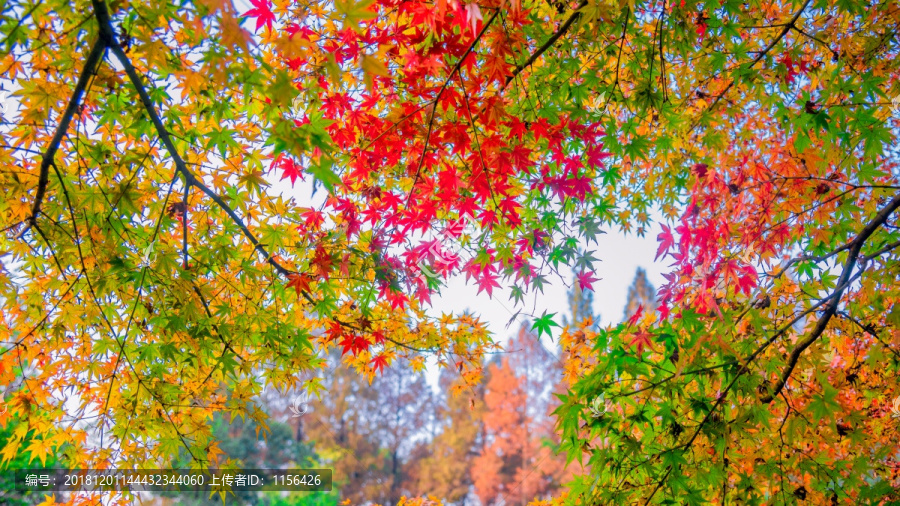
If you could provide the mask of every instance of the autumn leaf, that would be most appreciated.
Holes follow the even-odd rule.
[[[466,22],[470,24],[473,34],[478,34],[477,25],[478,21],[483,21],[483,17],[480,9],[477,3],[473,2],[465,5],[465,9],[466,15]]]
[[[665,255],[674,243],[674,238],[669,227],[665,225],[661,225],[662,230],[656,239],[660,243],[658,247],[655,259],[659,259],[660,257]]]
[[[254,8],[244,13],[243,16],[256,18],[256,25],[255,29],[258,31],[262,26],[266,26],[271,31],[275,20],[275,16],[271,9],[271,0],[250,0],[250,2],[254,7]]]
[[[21,456],[60,466],[169,462],[203,468],[217,453],[218,422],[224,415],[268,434],[266,414],[251,396],[264,388],[287,391],[302,377],[313,377],[332,390],[362,377],[354,396],[360,400],[406,365],[439,364],[461,379],[455,422],[441,427],[447,451],[393,451],[348,429],[343,447],[322,433],[307,439],[334,471],[357,503],[397,502],[396,493],[377,497],[374,475],[410,488],[445,479],[438,500],[525,503],[534,499],[578,504],[761,503],[795,498],[813,504],[890,502],[900,483],[890,472],[893,433],[899,290],[895,282],[900,249],[896,110],[900,63],[892,34],[899,18],[895,3],[836,2],[823,9],[811,3],[553,2],[464,3],[252,0],[241,7],[218,1],[155,2],[151,10],[45,0],[3,10],[4,72],[0,154],[0,342],[0,375],[10,427],[2,458],[10,466]],[[503,332],[468,313],[445,310],[441,291],[457,277],[475,280],[479,299],[509,292],[512,315],[532,314],[533,340],[550,335],[565,301],[546,298],[571,270],[580,302],[566,317],[559,354],[541,363],[548,377],[563,377],[554,423],[538,424],[516,413],[537,375],[518,378],[516,360],[547,355],[510,352],[491,389],[479,382]],[[579,250],[610,229],[641,238],[658,225],[656,264],[630,293],[624,313],[604,312],[605,327],[587,309],[605,250],[584,254]],[[532,443],[546,440],[576,466],[542,474]],[[107,428],[99,439],[72,425],[73,409],[95,414],[90,426]],[[407,406],[426,400],[422,384],[399,373]],[[412,422],[366,434],[401,434],[410,441],[430,432]],[[601,395],[613,406],[599,418],[585,417],[585,407]],[[390,454],[399,456],[395,474],[377,475]],[[83,405],[58,404],[59,393],[72,390]],[[348,414],[335,394],[331,423]],[[359,423],[388,423],[371,409]],[[454,225],[464,219],[476,229],[457,234]],[[639,244],[624,254],[637,260],[646,253]],[[365,455],[349,465],[348,447]],[[271,173],[292,187],[267,184]],[[623,479],[621,451],[630,454]],[[432,490],[414,490],[422,503]]]
[[[645,348],[652,348],[652,343],[650,339],[653,336],[649,333],[642,330],[633,335],[633,336],[629,343],[630,346],[636,346],[636,351],[637,355],[641,355]]]
[[[35,459],[40,460],[42,466],[45,465],[47,457],[51,454],[52,449],[47,440],[39,439],[33,439],[26,449],[30,453],[32,462]]]
[[[577,274],[577,279],[579,286],[582,290],[593,290],[593,282],[598,281],[599,278],[594,277],[594,273],[589,271],[583,271]]]
[[[271,167],[277,167],[281,169],[282,173],[281,181],[289,177],[292,187],[298,178],[303,180],[301,168],[295,163],[293,159],[284,155],[281,155],[276,158]]]
[[[314,279],[310,275],[303,273],[301,274],[292,274],[286,286],[294,288],[298,296],[310,291],[310,285]]]
[[[375,355],[371,360],[372,367],[375,372],[383,372],[384,367],[389,364],[388,359],[385,355]]]

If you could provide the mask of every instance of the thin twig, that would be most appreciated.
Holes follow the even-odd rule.
[[[517,66],[507,78],[503,86],[503,90],[515,79],[518,74],[522,72],[525,68],[530,66],[545,52],[556,43],[556,41],[566,33],[581,15],[580,10],[588,4],[587,0],[582,0],[571,15],[562,24],[552,36],[539,47],[535,51],[525,62]]]

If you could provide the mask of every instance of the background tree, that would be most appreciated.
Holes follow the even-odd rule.
[[[521,378],[517,377],[509,365],[508,359],[504,358],[489,367],[485,395],[485,408],[484,419],[485,437],[481,453],[475,460],[471,472],[476,492],[482,503],[511,502],[516,505],[526,498],[517,479],[520,470],[530,463],[530,448],[528,448],[527,425],[530,421],[526,411],[527,394],[523,386]]]
[[[594,302],[593,289],[584,290],[576,277],[573,286],[567,292],[568,302],[571,314],[564,316],[562,322],[564,326],[570,325],[575,326],[589,317],[592,322],[590,327],[595,329],[599,328],[600,315],[595,313],[593,307]]]
[[[342,498],[358,502],[375,501],[383,504],[396,503],[402,495],[409,494],[410,471],[417,463],[412,459],[416,446],[428,437],[434,409],[431,390],[421,372],[401,363],[374,378],[371,384],[341,363],[339,353],[334,352],[330,357],[332,368],[323,379],[327,394],[311,402],[311,412],[303,415],[305,432],[318,456],[334,470],[335,481],[340,484]]]
[[[410,471],[415,484],[409,487],[420,495],[428,495],[442,498],[447,504],[467,504],[474,485],[472,472],[484,435],[483,419],[484,409],[484,385],[479,385],[474,388],[454,390],[453,386],[460,386],[461,380],[458,375],[450,369],[443,369],[439,380],[440,390],[435,403],[436,411],[434,417],[438,433],[428,442],[419,446],[415,462]]]
[[[655,313],[657,308],[656,295],[656,291],[647,278],[646,272],[643,268],[638,267],[635,274],[635,277],[628,289],[626,303],[624,313],[624,319],[627,320],[631,318],[641,309],[642,313]]]
[[[484,398],[484,435],[480,455],[475,459],[471,470],[476,493],[483,504],[525,504],[533,500],[547,497],[556,491],[563,472],[563,461],[553,455],[557,444],[548,415],[551,410],[551,393],[559,378],[558,359],[541,345],[539,338],[523,325],[516,336],[510,340],[508,354],[500,355],[488,367]]]

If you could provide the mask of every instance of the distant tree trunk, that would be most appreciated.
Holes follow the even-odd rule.
[[[399,502],[399,484],[400,486],[399,465],[398,450],[396,447],[392,453],[392,466],[391,471],[392,477],[392,481],[390,493],[390,500],[391,504],[395,504]]]

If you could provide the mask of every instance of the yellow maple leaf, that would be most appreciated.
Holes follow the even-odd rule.
[[[0,458],[1,456],[0,462],[7,463],[9,462],[17,455],[20,444],[19,441],[13,440],[9,440],[2,450],[0,450]]]
[[[363,54],[360,66],[364,73],[365,80],[367,88],[371,88],[375,76],[387,76],[388,72],[387,68],[382,62],[372,55],[367,55]]]
[[[55,500],[55,494],[50,494],[52,495],[45,495],[45,500],[36,506],[49,506],[57,504]]]
[[[27,449],[31,455],[30,462],[37,458],[40,460],[42,466],[45,465],[47,456],[50,452],[51,446],[48,441],[41,439],[32,440]]]

